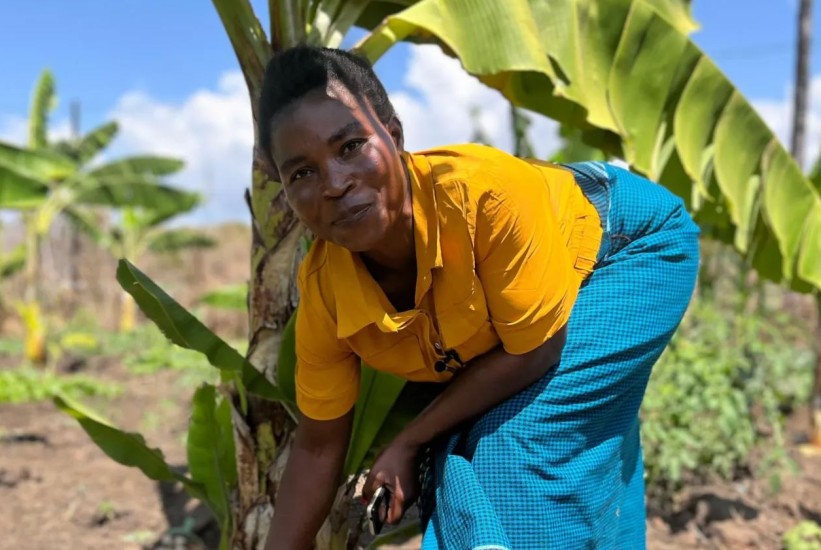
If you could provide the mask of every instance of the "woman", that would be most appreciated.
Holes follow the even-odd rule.
[[[300,269],[301,304],[297,315],[297,402],[302,415],[279,492],[267,549],[307,549],[331,506],[346,452],[359,385],[360,361],[412,381],[441,383],[443,390],[376,460],[364,488],[366,498],[385,485],[391,494],[388,522],[395,523],[418,494],[416,464],[420,449],[435,441],[434,511],[426,525],[423,548],[640,548],[644,546],[643,468],[639,444],[638,412],[650,370],[673,333],[689,301],[697,271],[698,231],[678,199],[660,186],[607,164],[589,163],[565,167],[521,160],[491,148],[473,145],[448,147],[412,154],[404,151],[402,127],[382,86],[366,62],[344,51],[298,47],[276,56],[267,67],[259,109],[260,142],[282,181],[289,204],[317,238]]]

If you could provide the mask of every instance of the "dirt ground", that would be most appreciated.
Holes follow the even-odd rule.
[[[99,451],[74,421],[55,410],[51,403],[0,406],[0,533],[0,549],[130,549],[151,548],[171,527],[182,528],[186,517],[196,518],[191,530],[213,545],[215,535],[204,510],[188,501],[172,488],[146,480],[138,470],[117,465]],[[793,453],[799,466],[798,474],[783,479],[783,489],[774,497],[767,493],[767,482],[749,479],[690,489],[672,514],[663,517],[652,513],[648,521],[648,548],[714,549],[779,548],[782,532],[806,518],[821,522],[821,458]],[[165,371],[150,375],[135,376],[126,371],[116,360],[91,360],[83,373],[122,383],[128,391],[117,399],[93,404],[123,428],[142,432],[152,446],[160,447],[171,464],[182,465],[185,461],[183,440],[187,423],[187,403],[193,388],[179,371]],[[796,437],[806,430],[806,412],[799,412],[789,423],[790,436]],[[401,548],[418,548],[418,540],[411,540]]]

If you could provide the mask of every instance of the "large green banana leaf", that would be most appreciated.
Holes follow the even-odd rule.
[[[355,408],[351,437],[343,470],[345,475],[354,475],[360,471],[380,432],[385,437],[386,431],[384,427],[386,423],[391,427],[387,430],[391,437],[397,433],[396,424],[389,421],[391,410],[406,384],[405,380],[390,374],[374,370],[363,363],[361,367],[359,396]],[[296,402],[295,378],[296,374],[295,327],[296,312],[294,312],[283,331],[279,349],[277,365],[277,386],[291,404]]]
[[[89,171],[88,176],[101,179],[111,176],[160,176],[173,174],[181,170],[184,166],[184,161],[174,158],[155,156],[133,156],[111,162]]]
[[[460,59],[465,69],[499,90],[514,103],[585,131],[585,140],[623,157],[636,170],[662,182],[683,196],[694,211],[707,210],[712,222],[727,228],[735,245],[762,275],[807,291],[806,282],[821,289],[821,197],[748,102],[686,34],[694,28],[687,5],[675,1],[623,0],[509,0],[505,2],[422,0],[402,11],[394,11],[356,48],[373,60],[398,41],[411,38],[433,40]],[[398,8],[398,4],[384,3],[382,8]]]
[[[41,204],[43,200],[48,194],[48,187],[38,180],[28,177],[5,166],[0,163],[0,208],[21,209],[29,209]]]
[[[11,144],[0,142],[0,167],[4,167],[28,178],[39,181],[43,185],[61,180],[73,174],[76,170],[76,165],[71,159],[56,152],[45,150],[33,150],[21,148]]]
[[[149,278],[126,260],[120,260],[116,276],[122,288],[132,295],[141,309],[175,345],[201,352],[214,367],[231,372],[241,373],[241,381],[246,390],[270,400],[293,404],[295,400],[294,382],[296,362],[294,343],[293,318],[287,325],[292,328],[284,332],[279,356],[278,381],[282,381],[282,387],[273,385],[238,353],[175,301]],[[383,427],[388,413],[404,387],[405,381],[393,376],[363,366],[360,387],[360,396],[356,406],[354,424],[345,470],[346,474],[354,474],[359,471],[378,434],[384,433]]]
[[[181,483],[189,494],[207,504],[220,524],[221,536],[220,550],[229,548],[232,521],[230,492],[235,485],[237,476],[229,403],[224,399],[218,402],[215,386],[204,384],[195,392],[192,402],[192,413],[187,436],[187,452],[189,477],[177,471],[166,462],[162,452],[158,449],[149,447],[142,435],[118,429],[96,412],[59,394],[52,399],[58,409],[75,419],[100,449],[113,460],[125,466],[138,468],[149,478],[156,481]]]
[[[55,84],[53,74],[48,70],[44,70],[41,74],[35,87],[30,109],[29,138],[29,147],[33,149],[44,148],[47,144],[48,118],[50,113],[56,105]]]
[[[127,260],[121,259],[118,264],[117,279],[121,287],[132,296],[146,316],[154,322],[171,342],[183,348],[197,351],[205,355],[211,365],[221,370],[238,375],[242,384],[247,391],[270,400],[279,401],[284,399],[282,392],[272,384],[237,351],[199,321],[148,277]]]
[[[230,407],[230,403],[224,400],[218,404],[216,388],[209,384],[204,384],[196,390],[192,402],[192,410],[187,439],[187,451],[188,467],[192,481],[201,484],[204,488],[208,503],[220,524],[223,541],[222,547],[227,548],[227,540],[231,533],[231,499],[230,492],[236,481],[237,475]]]
[[[77,144],[74,150],[74,157],[78,163],[82,165],[91,160],[111,143],[118,133],[118,126],[116,122],[107,122],[84,135]]]
[[[208,498],[202,485],[175,471],[166,462],[160,449],[149,448],[141,434],[125,432],[116,428],[108,421],[102,418],[99,414],[64,396],[55,396],[53,400],[58,409],[76,419],[91,438],[110,458],[123,465],[138,468],[149,478],[156,481],[179,482],[195,497],[204,501]]]

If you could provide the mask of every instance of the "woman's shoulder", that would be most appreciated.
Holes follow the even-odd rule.
[[[504,151],[486,145],[468,143],[447,145],[421,151],[413,155],[424,157],[430,165],[433,178],[436,183],[444,183],[448,181],[461,180],[470,183],[480,183],[484,181],[491,180],[511,171],[527,166],[526,162]]]
[[[459,144],[430,149],[416,154],[422,156],[428,161],[434,185],[450,189],[459,188],[461,194],[466,195],[470,203],[493,204],[497,202],[515,202],[519,200],[539,199],[540,194],[545,193],[554,177],[550,172],[565,173],[561,168],[541,162],[535,162],[530,159],[522,159],[493,147],[476,144]]]

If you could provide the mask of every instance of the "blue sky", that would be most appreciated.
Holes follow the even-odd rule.
[[[20,139],[25,122],[31,88],[40,71],[47,66],[55,73],[60,101],[52,120],[56,132],[66,132],[69,101],[78,100],[82,103],[82,128],[87,129],[116,116],[120,119],[124,134],[114,153],[162,143],[162,136],[151,136],[146,122],[166,123],[185,136],[180,119],[207,136],[209,130],[217,132],[228,150],[234,147],[240,156],[247,129],[236,130],[229,124],[242,125],[241,84],[237,78],[235,58],[211,2],[204,0],[39,0],[35,2],[5,2],[0,12],[5,25],[0,37],[0,75],[0,137]],[[707,52],[782,135],[786,130],[787,98],[794,68],[795,20],[798,0],[694,0],[694,13],[702,28],[693,38]],[[418,53],[414,48],[399,46],[380,62],[376,69],[406,113],[418,113],[421,118],[430,107],[423,95],[433,93],[421,83],[426,77],[414,63],[431,58],[436,52]],[[208,164],[187,158],[199,171],[183,178],[186,185],[196,187],[194,180],[210,179],[203,190],[216,198],[223,192],[231,195],[239,182],[226,189],[221,180],[240,178],[236,173],[214,161],[213,150]],[[475,89],[464,97],[490,111],[483,119],[491,131],[502,123],[494,118],[493,97]],[[815,18],[814,30],[818,40],[813,49],[812,73],[821,75],[821,15]],[[172,143],[159,153],[186,155],[196,150],[206,157],[202,144],[192,143],[176,152]],[[432,134],[420,122],[417,141],[426,145],[425,139],[460,137]],[[265,1],[253,1],[266,27]],[[208,218],[243,216],[212,211]],[[444,85],[474,86],[467,79]],[[553,129],[547,122],[540,126],[546,137]],[[452,66],[446,58],[440,62],[442,70]],[[209,122],[210,117],[223,117],[220,123]]]

